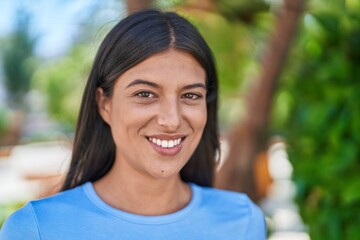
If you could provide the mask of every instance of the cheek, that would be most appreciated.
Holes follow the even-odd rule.
[[[115,108],[117,109],[111,109],[113,110],[111,113],[110,117],[111,125],[111,129],[113,136],[114,139],[116,143],[121,142],[128,141],[126,138],[129,130],[135,127],[137,119],[139,119],[138,115],[132,111],[128,109],[124,110],[124,108],[120,107]]]
[[[130,127],[136,126],[138,124],[145,121],[148,117],[149,113],[148,112],[150,111],[144,111],[147,109],[143,109],[132,106],[132,105],[125,102],[124,104],[120,104],[114,109],[112,109],[111,118],[112,125],[118,125]]]
[[[194,109],[188,109],[190,110],[186,112],[186,115],[188,120],[191,124],[194,129],[194,130],[202,132],[206,124],[207,120],[207,113],[206,106],[201,106],[201,107]]]
[[[125,142],[129,143],[138,140],[137,136],[141,135],[141,131],[145,128],[154,117],[155,110],[151,108],[142,108],[136,107],[120,108],[120,106],[117,110],[112,112],[111,117],[111,129],[115,143],[120,144]]]
[[[204,111],[199,115],[198,119],[198,123],[197,123],[200,129],[201,127],[202,131],[205,127],[207,120],[207,112],[206,110]]]

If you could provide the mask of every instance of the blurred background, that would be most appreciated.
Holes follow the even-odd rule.
[[[58,191],[69,162],[75,125],[83,89],[96,51],[105,34],[122,18],[131,12],[150,7],[176,11],[190,20],[202,33],[215,55],[220,82],[220,105],[219,114],[222,143],[221,163],[217,172],[215,187],[245,192],[262,208],[266,215],[269,239],[319,240],[360,239],[360,39],[360,0],[126,0],[75,0],[32,1],[26,0],[1,0],[0,5],[0,226],[6,217],[29,200],[52,195]]]

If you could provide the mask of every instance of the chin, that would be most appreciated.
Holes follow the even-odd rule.
[[[161,180],[161,179],[168,180],[173,178],[177,178],[180,176],[180,172],[181,168],[180,169],[164,168],[158,168],[156,169],[152,169],[150,174],[153,178]]]

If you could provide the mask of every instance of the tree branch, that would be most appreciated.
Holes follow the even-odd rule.
[[[254,167],[256,156],[264,147],[273,97],[276,89],[277,83],[286,60],[287,53],[289,52],[291,42],[297,29],[299,21],[304,9],[304,0],[285,0],[284,5],[277,17],[273,33],[267,47],[262,63],[262,71],[259,77],[248,94],[246,100],[246,110],[247,114],[242,122],[237,123],[228,136],[230,149],[228,157],[217,175],[215,186],[219,188],[245,192],[255,201],[259,201],[254,176]]]

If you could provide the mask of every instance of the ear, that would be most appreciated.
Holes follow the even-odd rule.
[[[96,90],[96,99],[98,111],[100,115],[105,122],[110,125],[110,109],[111,107],[110,102],[110,98],[106,96],[105,96],[104,92],[102,88],[98,87]]]

